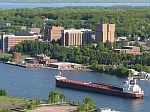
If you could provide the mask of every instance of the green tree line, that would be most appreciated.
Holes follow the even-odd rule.
[[[17,51],[15,52],[20,52],[31,55],[35,56],[35,55],[43,53],[50,57],[59,61],[64,61],[62,62],[68,61],[70,62],[84,64],[90,67],[91,69],[100,71],[112,74],[121,75],[125,76],[129,75],[129,70],[128,72],[127,68],[134,68],[137,70],[143,70],[147,72],[149,72],[150,70],[149,68],[150,64],[150,53],[143,53],[140,55],[126,54],[122,54],[114,53],[112,50],[112,46],[114,46],[114,48],[120,48],[125,45],[127,45],[127,42],[124,41],[120,42],[116,42],[113,44],[109,42],[104,43],[106,44],[100,42],[97,46],[95,46],[92,44],[85,44],[85,42],[82,46],[74,47],[75,46],[66,47],[62,46],[55,42],[51,43],[36,41],[24,41],[14,47],[11,51],[12,52]],[[101,65],[113,65],[122,67],[126,67],[124,68],[120,68],[114,69],[114,67],[109,67],[105,66],[105,70],[103,70],[103,66]],[[140,65],[140,69],[138,66],[136,65]]]
[[[79,63],[89,65],[94,64],[113,65],[121,65],[119,64],[127,65],[131,65],[140,64],[143,66],[150,66],[150,53],[144,53],[140,55],[124,54],[119,54],[115,53],[110,49],[112,49],[112,45],[109,44],[111,43],[100,43],[96,46],[92,45],[94,44],[89,44],[89,45],[84,43],[82,46],[75,47],[73,46],[69,47],[65,47],[60,45],[57,43],[51,43],[36,41],[24,41],[14,47],[11,51],[12,52],[17,51],[15,52],[20,52],[31,55],[34,55],[43,53],[52,58],[57,59],[59,60],[57,61],[67,61]],[[118,42],[114,43],[115,48],[118,48],[124,45],[128,45],[127,44],[126,42]]]
[[[27,9],[20,9],[4,10],[0,10],[0,21],[6,22],[10,22],[15,26],[39,27],[44,27],[44,19],[48,18],[49,19],[46,23],[46,25],[60,25],[65,27],[66,28],[88,28],[94,30],[95,28],[95,23],[115,23],[116,25],[116,35],[118,36],[122,36],[137,35],[142,37],[146,37],[150,36],[150,10],[139,8],[139,9],[130,8],[118,10],[113,10],[105,8],[96,8],[92,7],[88,8],[86,7],[82,8],[78,8],[72,7],[74,8],[47,8]],[[18,27],[12,27],[6,27],[1,30],[7,33],[19,31],[21,32],[24,30],[18,30]]]

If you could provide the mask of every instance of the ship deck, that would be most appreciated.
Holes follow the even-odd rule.
[[[87,82],[83,82],[74,80],[65,79],[63,80],[58,80],[60,81],[73,84],[86,86],[91,87],[104,89],[109,90],[118,91],[122,91],[122,89],[117,87],[106,84],[100,84],[88,82],[87,84]]]

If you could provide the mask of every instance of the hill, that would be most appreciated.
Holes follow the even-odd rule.
[[[83,1],[81,2],[81,0],[4,0],[0,0],[0,2],[53,2],[64,3],[150,3],[150,0],[82,0]]]

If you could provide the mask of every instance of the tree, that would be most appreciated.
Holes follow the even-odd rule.
[[[28,108],[27,105],[28,104],[23,104],[21,107],[22,110],[24,110]]]
[[[7,96],[7,91],[4,89],[0,89],[0,96]]]
[[[83,104],[85,104],[88,111],[89,110],[93,110],[95,108],[94,103],[94,99],[93,101],[92,97],[87,97],[83,100]]]
[[[141,47],[140,43],[137,41],[136,40],[133,44],[133,46]]]
[[[94,101],[92,97],[86,97],[85,99],[84,97],[82,104],[78,106],[78,110],[81,112],[86,111],[90,111],[94,109],[95,109]]]
[[[65,55],[64,53],[59,56],[59,61],[65,62],[66,60],[66,53]]]
[[[49,103],[54,104],[59,103],[60,100],[59,93],[55,91],[51,91],[53,92],[50,92],[49,97]]]
[[[105,50],[104,43],[101,42],[100,41],[96,47],[96,49],[100,51],[104,51]]]
[[[108,50],[111,50],[113,47],[111,42],[110,41],[106,41],[105,46]]]
[[[80,112],[86,112],[87,110],[86,109],[86,105],[84,104],[82,104],[78,106],[77,110]]]
[[[65,99],[66,98],[64,94],[60,93],[59,94],[60,100],[62,103]]]
[[[56,91],[51,91],[49,95],[49,103],[54,104],[58,104],[56,103],[63,102],[65,99],[65,95]]]
[[[146,46],[149,47],[150,47],[150,40],[147,40],[146,42]]]

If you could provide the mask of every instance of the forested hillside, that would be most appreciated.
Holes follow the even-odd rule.
[[[20,26],[39,27],[43,27],[44,25],[44,19],[48,18],[48,20],[45,25],[60,25],[65,27],[66,28],[86,28],[94,30],[95,26],[95,23],[115,23],[116,25],[116,35],[119,36],[123,36],[136,35],[146,37],[146,36],[150,36],[150,10],[143,9],[139,10],[138,9],[134,10],[129,10],[123,9],[119,10],[115,10],[96,8],[88,8],[83,8],[48,8],[28,9],[22,9],[4,10],[0,10],[0,21],[3,22],[11,22],[13,26],[11,27],[6,27],[2,29],[2,31],[7,33],[12,32],[21,31],[21,30]]]

